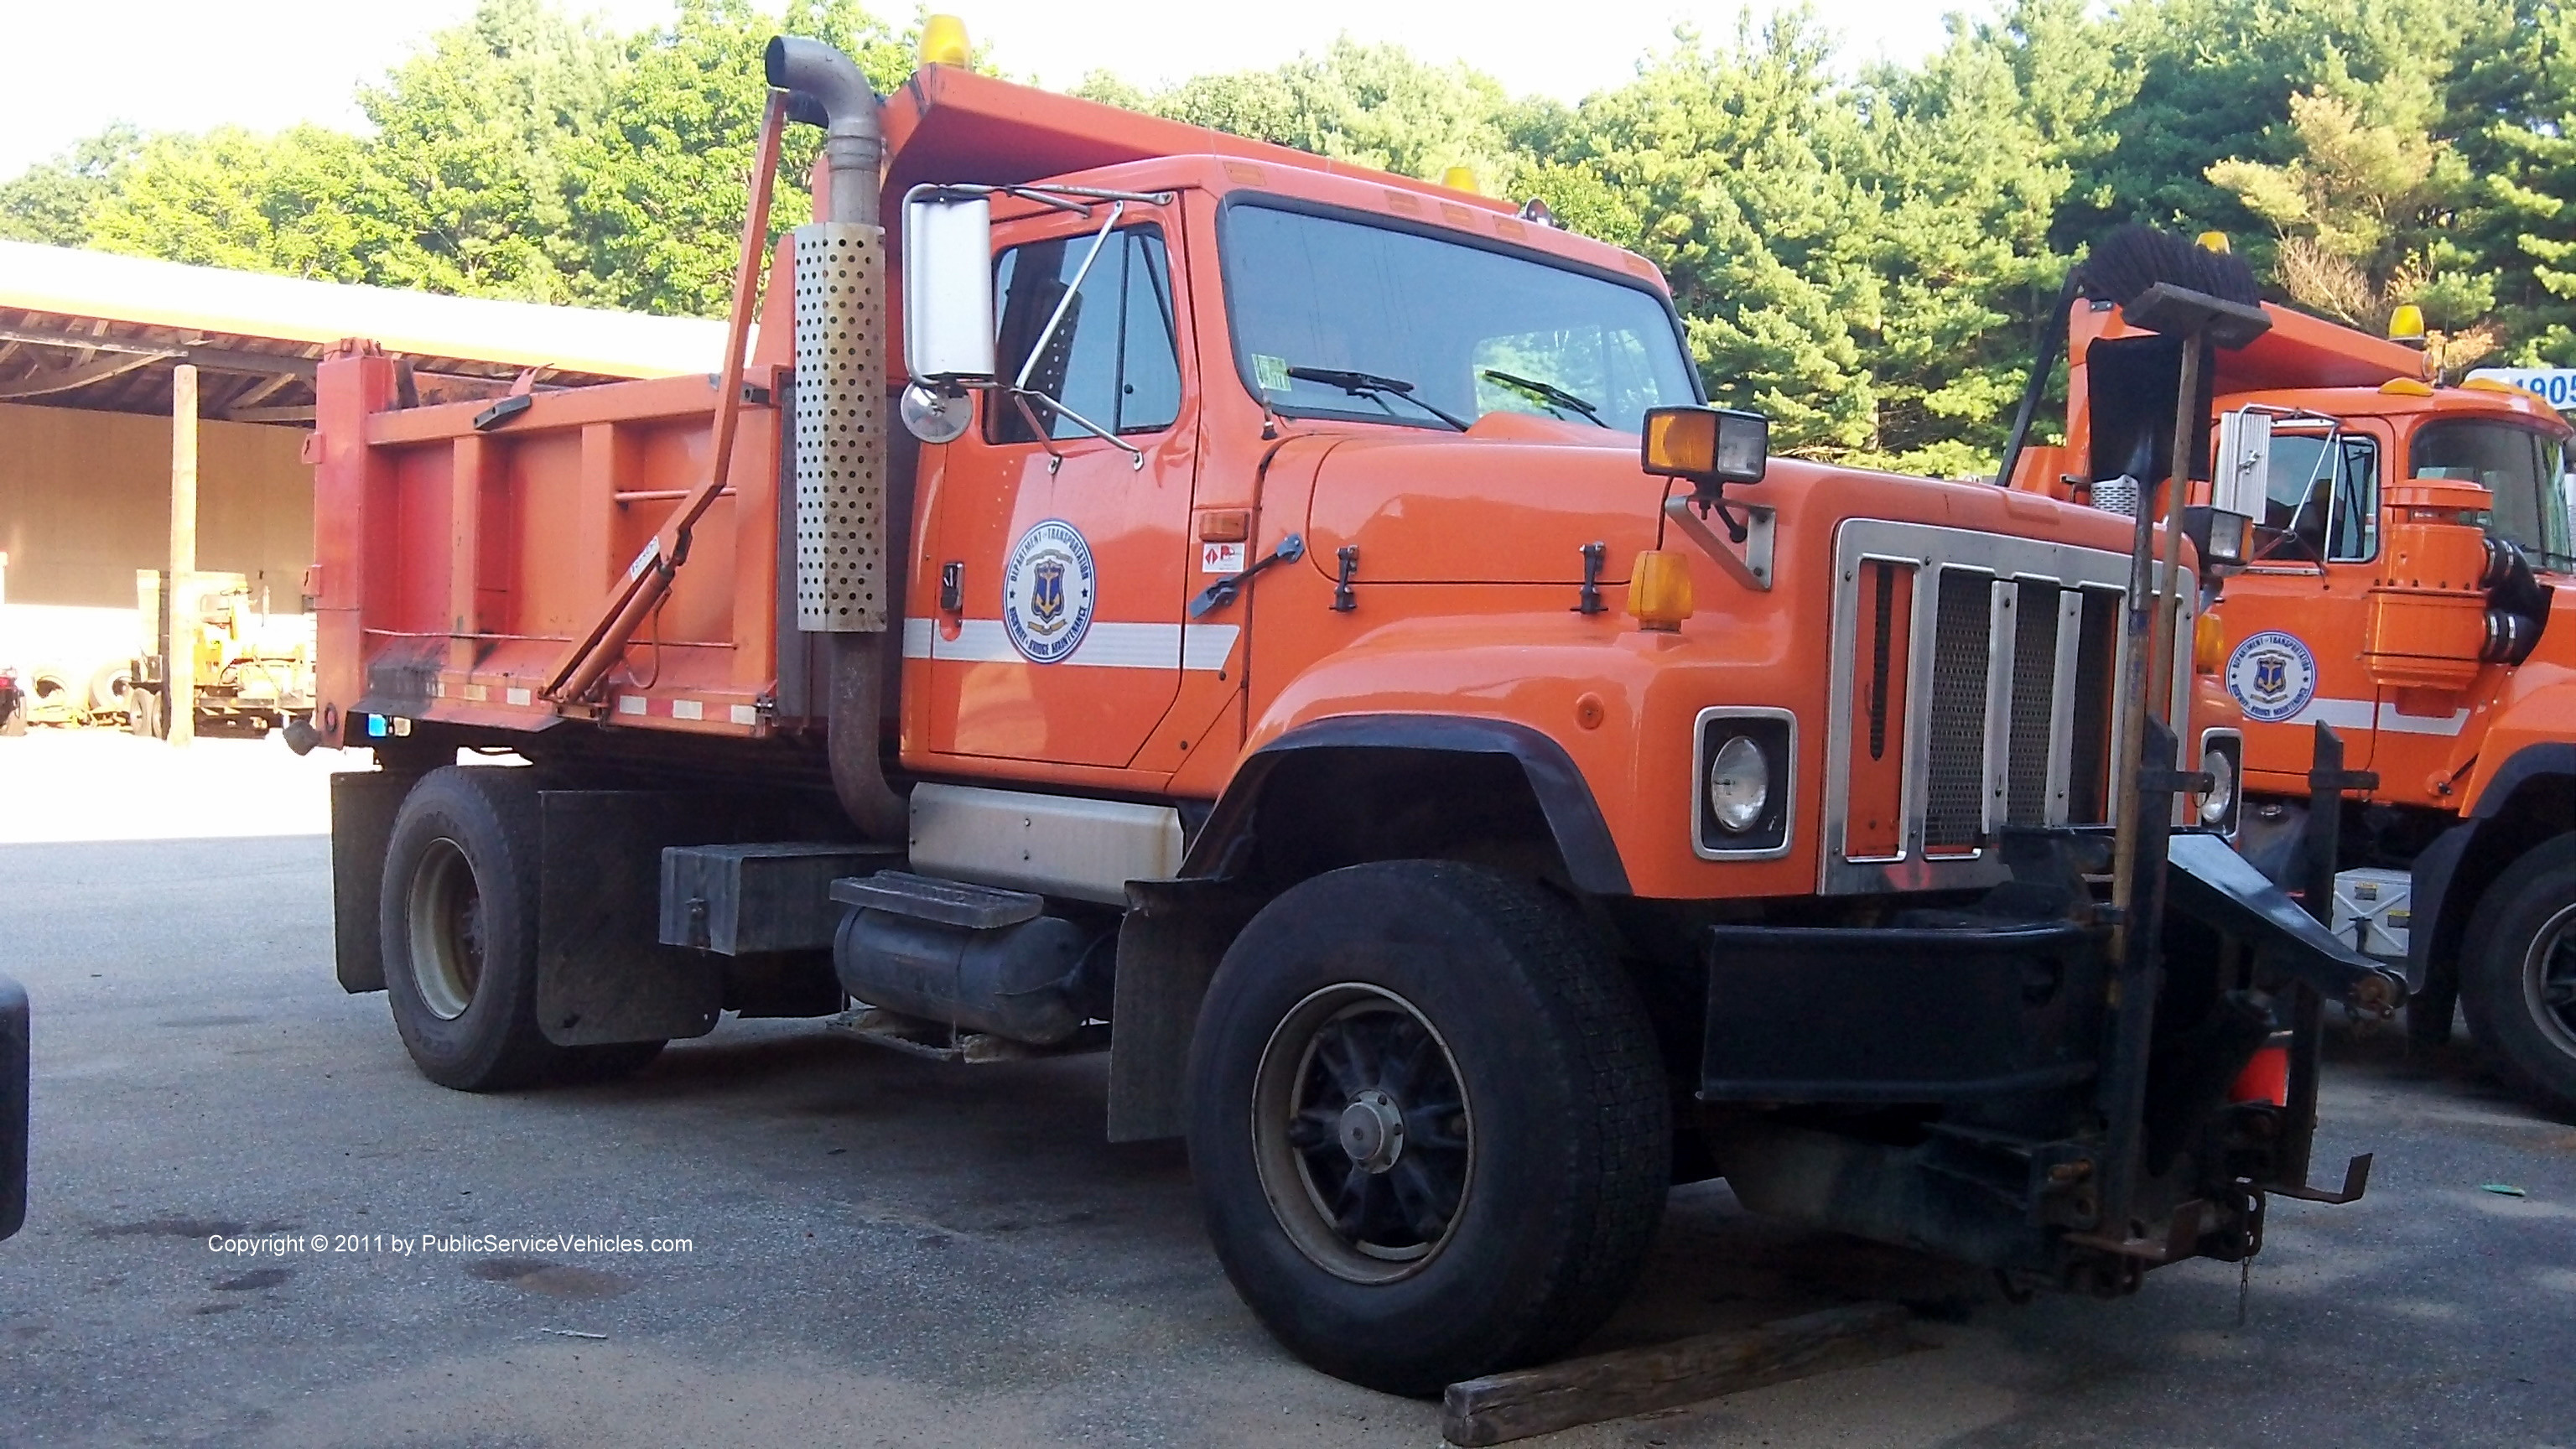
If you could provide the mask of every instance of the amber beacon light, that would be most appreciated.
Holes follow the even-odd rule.
[[[957,15],[933,14],[924,18],[918,44],[919,63],[965,67],[971,58],[971,46],[964,22]]]

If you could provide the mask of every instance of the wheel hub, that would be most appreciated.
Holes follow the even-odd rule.
[[[1475,1156],[1473,1120],[1461,1074],[1447,1044],[1420,1011],[1385,987],[1349,982],[1317,991],[1296,1005],[1274,1031],[1255,1074],[1254,1153],[1269,1201],[1292,1242],[1316,1265],[1353,1283],[1387,1283],[1420,1270],[1449,1240],[1465,1209]]]
[[[1386,1091],[1372,1089],[1361,1092],[1343,1111],[1339,1127],[1340,1145],[1356,1167],[1373,1174],[1384,1173],[1396,1163],[1404,1149],[1405,1131],[1402,1109]]]

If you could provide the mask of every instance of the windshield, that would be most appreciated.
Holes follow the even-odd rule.
[[[1646,408],[1700,401],[1667,307],[1652,291],[1546,263],[1405,231],[1261,205],[1236,205],[1227,209],[1223,226],[1228,295],[1239,368],[1258,395],[1282,414],[1334,416],[1446,429],[1493,412],[1520,412],[1626,432],[1639,431]]]
[[[2535,566],[2562,572],[2576,567],[2571,551],[2566,499],[2563,490],[2564,457],[2561,440],[2529,429],[2485,421],[2443,421],[2426,424],[2415,433],[2410,446],[2410,476],[2476,482],[2493,492],[2490,534],[2519,544]]]

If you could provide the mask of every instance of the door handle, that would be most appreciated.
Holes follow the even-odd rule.
[[[1301,534],[1291,534],[1274,547],[1273,551],[1250,564],[1242,573],[1217,580],[1209,585],[1193,598],[1187,608],[1187,616],[1194,620],[1232,603],[1246,586],[1262,571],[1276,564],[1292,562],[1304,556],[1305,545]]]
[[[963,561],[947,561],[941,567],[938,603],[939,611],[947,613],[957,613],[962,611]]]

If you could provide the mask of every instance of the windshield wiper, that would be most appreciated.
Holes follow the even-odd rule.
[[[1391,395],[1422,409],[1460,432],[1468,431],[1470,424],[1414,395],[1414,384],[1408,381],[1360,371],[1299,366],[1291,366],[1285,370],[1289,377],[1338,387],[1351,396],[1368,397],[1386,408],[1385,399]]]
[[[1596,405],[1555,385],[1490,368],[1480,370],[1481,376],[1529,396],[1559,412],[1570,409],[1580,413],[1597,426],[1608,428],[1612,427],[1601,416]]]

